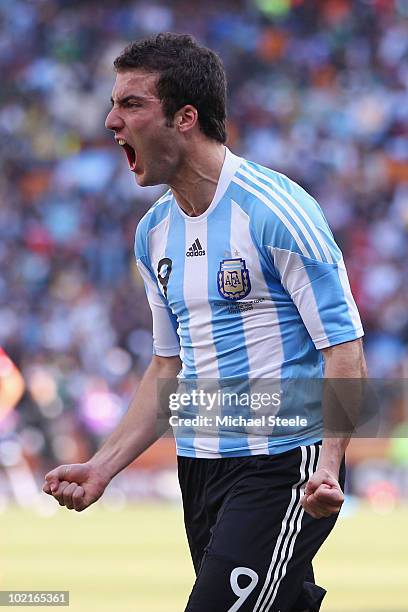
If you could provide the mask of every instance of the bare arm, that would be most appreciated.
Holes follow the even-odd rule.
[[[323,441],[316,472],[307,484],[302,502],[304,509],[316,519],[339,511],[344,500],[344,496],[338,482],[340,466],[351,436],[333,437],[329,435]],[[325,379],[355,379],[367,377],[367,371],[361,338],[353,341],[337,345],[323,350],[325,362]]]
[[[84,509],[96,501],[101,496],[110,480],[119,472],[139,456],[163,434],[166,428],[160,429],[158,421],[159,408],[158,383],[159,379],[175,379],[181,368],[181,363],[179,357],[162,357],[154,356],[130,404],[128,411],[121,421],[94,456],[87,462],[83,464],[75,464],[57,467],[46,475],[46,480],[43,490],[56,498],[60,504],[79,511]]]
[[[325,361],[325,378],[330,379],[346,379],[367,378],[367,370],[363,350],[362,340],[361,339],[328,348],[323,350]],[[322,448],[319,460],[318,468],[325,468],[337,478],[341,462],[350,439],[351,438],[345,435],[339,438],[331,437],[326,437],[323,441]]]
[[[181,368],[181,363],[179,357],[162,357],[154,356],[142,379],[141,383],[130,404],[128,411],[120,422],[91,460],[93,464],[103,469],[112,478],[139,456],[161,436],[164,430],[159,431],[158,416],[159,405],[158,392],[158,380],[163,379],[175,379]]]

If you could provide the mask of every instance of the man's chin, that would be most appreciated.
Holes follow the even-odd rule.
[[[139,173],[134,172],[135,180],[137,184],[141,187],[155,186],[163,183],[160,181],[155,180],[151,177],[150,177],[145,173]]]
[[[144,173],[137,173],[133,171],[135,180],[138,185],[143,187],[148,185],[144,182],[146,178]]]

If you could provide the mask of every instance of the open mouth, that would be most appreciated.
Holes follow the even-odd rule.
[[[135,170],[137,158],[137,154],[134,148],[128,143],[124,140],[122,139],[118,139],[118,143],[124,150],[126,154],[129,166],[131,171]]]

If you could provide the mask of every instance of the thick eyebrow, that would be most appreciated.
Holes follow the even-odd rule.
[[[123,105],[127,103],[132,100],[133,101],[141,102],[145,101],[143,97],[131,94],[131,95],[126,96],[123,98],[118,98],[117,101],[119,105]],[[111,96],[110,100],[112,107],[114,104],[114,100]]]

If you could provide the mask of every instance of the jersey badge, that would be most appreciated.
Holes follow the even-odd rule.
[[[251,292],[251,286],[249,272],[246,266],[245,260],[241,258],[234,258],[230,259],[223,259],[220,263],[220,268],[217,274],[217,281],[218,291],[223,298],[234,301],[245,297]]]

